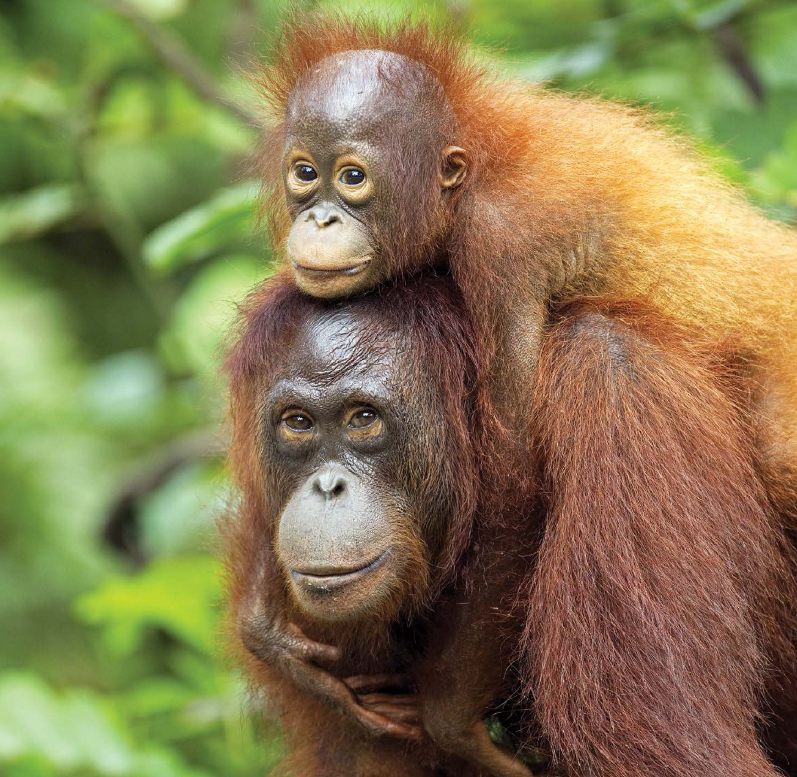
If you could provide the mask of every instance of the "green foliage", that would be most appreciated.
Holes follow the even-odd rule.
[[[223,659],[222,589],[213,522],[228,494],[217,450],[224,405],[218,369],[226,334],[246,291],[271,270],[271,249],[255,226],[256,183],[241,177],[256,136],[252,124],[228,108],[234,98],[255,109],[237,65],[270,46],[258,30],[274,33],[288,0],[128,0],[127,4],[165,35],[170,53],[183,49],[222,99],[207,99],[157,53],[110,0],[7,0],[0,14],[0,496],[0,614],[6,637],[0,644],[0,772],[9,777],[205,777],[267,774],[280,755],[273,727],[252,715],[240,680]],[[498,49],[506,69],[556,86],[616,97],[662,109],[733,179],[776,216],[792,223],[797,215],[797,5],[787,0],[433,0],[314,2],[307,5],[454,19],[482,45]]]
[[[206,258],[229,244],[251,243],[250,235],[254,232],[253,214],[258,188],[248,183],[236,187],[225,189],[215,194],[210,200],[187,211],[153,231],[143,243],[142,254],[144,261],[155,270],[165,273],[173,272],[183,265]]]
[[[69,219],[79,214],[81,208],[76,187],[68,184],[56,184],[33,188],[23,193],[6,197],[0,204],[0,243],[34,238],[50,231]]]
[[[181,556],[155,560],[138,574],[114,577],[77,600],[76,609],[78,616],[87,623],[104,626],[106,640],[111,651],[121,659],[127,658],[141,648],[144,639],[152,629],[160,629],[182,643],[200,651],[209,652],[213,649],[216,615],[213,606],[220,596],[217,562],[206,556]]]

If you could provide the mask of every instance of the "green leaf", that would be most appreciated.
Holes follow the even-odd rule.
[[[122,704],[132,718],[146,718],[182,710],[191,700],[194,696],[194,691],[185,684],[171,677],[158,676],[143,679],[126,693]]]
[[[590,76],[606,64],[613,52],[613,43],[608,40],[601,40],[570,48],[539,55],[525,60],[515,67],[519,77],[534,81],[544,81],[556,78],[584,78]]]
[[[121,735],[117,727],[96,696],[87,691],[78,690],[72,692],[64,701],[64,711],[69,721],[69,727],[73,733],[74,741],[83,753],[83,760],[101,775],[115,776],[128,774],[133,764],[133,760],[129,745]]]
[[[18,730],[15,724],[3,720],[3,716],[0,712],[0,763],[6,760],[10,760],[15,759],[23,755],[26,751],[26,744],[21,734]]]
[[[258,188],[250,182],[222,190],[205,203],[189,210],[153,231],[144,242],[143,255],[145,262],[154,269],[163,273],[169,273],[182,266],[220,251],[230,245],[249,239],[254,230],[254,211]]]
[[[720,0],[720,2],[714,3],[704,9],[695,12],[694,17],[694,24],[697,29],[702,31],[711,30],[730,21],[749,4],[749,0]]]
[[[139,425],[150,418],[158,407],[165,390],[163,373],[157,361],[148,351],[135,350],[115,354],[96,364],[89,379],[83,388],[82,397],[87,412],[97,421],[116,427]]]
[[[132,777],[211,777],[210,772],[189,767],[176,752],[153,748],[141,754],[138,758]]]
[[[164,347],[182,355],[186,363],[182,366],[202,375],[215,376],[220,365],[221,345],[229,332],[237,311],[237,305],[242,302],[248,291],[264,277],[269,268],[263,261],[251,256],[239,255],[223,257],[202,268],[176,304],[172,320],[164,335]]]
[[[161,558],[133,577],[121,577],[113,578],[96,590],[81,597],[76,604],[77,614],[88,623],[104,626],[109,645],[119,655],[128,655],[136,650],[147,631],[156,628],[163,629],[187,644],[205,653],[212,651],[216,641],[216,627],[218,616],[215,606],[220,594],[219,564],[216,559],[206,556]]]
[[[203,460],[181,468],[156,490],[142,499],[140,519],[142,544],[148,557],[173,555],[205,549],[211,545],[215,536],[214,518],[221,512],[226,497],[218,470]]]
[[[49,763],[64,769],[73,769],[81,763],[81,751],[68,726],[68,718],[57,698],[41,679],[25,674],[5,676],[0,683],[0,729],[23,744],[27,751],[42,755]]]
[[[44,233],[75,216],[81,211],[82,201],[75,186],[67,184],[54,184],[43,186],[0,200],[0,243],[28,239]]]
[[[40,758],[33,756],[29,756],[10,764],[7,769],[3,771],[3,777],[55,777],[56,773],[51,767],[42,762]]]
[[[188,0],[129,0],[130,4],[152,19],[165,19],[174,17],[184,12],[188,5]]]
[[[0,110],[12,108],[26,114],[46,119],[50,119],[65,113],[68,108],[66,97],[56,83],[36,72],[34,68],[23,70],[0,70]]]

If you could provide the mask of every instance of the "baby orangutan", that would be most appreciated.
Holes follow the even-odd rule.
[[[295,14],[284,24],[270,62],[254,76],[271,113],[259,157],[275,248],[292,272],[297,286],[314,296],[339,300],[432,267],[449,272],[460,290],[482,354],[483,380],[496,413],[514,436],[512,445],[527,446],[527,405],[551,309],[586,294],[604,300],[646,298],[661,315],[690,326],[719,347],[733,338],[739,362],[744,363],[751,392],[748,412],[770,497],[797,519],[797,231],[765,218],[714,172],[684,140],[658,126],[650,113],[602,100],[568,95],[507,77],[474,56],[466,40],[455,29],[435,29],[421,23],[385,24],[341,15]],[[509,471],[505,439],[485,452],[494,471]]]

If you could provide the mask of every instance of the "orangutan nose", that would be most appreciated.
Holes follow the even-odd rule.
[[[320,205],[311,209],[308,214],[308,219],[315,221],[316,226],[321,229],[329,226],[335,223],[342,223],[343,220],[339,211],[333,206],[328,206]]]
[[[343,470],[333,466],[322,468],[313,481],[313,490],[321,494],[327,500],[339,498],[347,492],[347,479]]]

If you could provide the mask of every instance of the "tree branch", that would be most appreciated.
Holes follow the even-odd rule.
[[[151,458],[143,467],[137,470],[121,485],[108,507],[102,525],[102,535],[105,541],[138,565],[146,563],[147,559],[141,544],[138,509],[140,500],[157,489],[178,469],[197,460],[222,457],[229,443],[221,440],[217,429],[200,429],[178,438]]]
[[[257,116],[239,103],[223,93],[213,77],[181,41],[151,21],[127,0],[96,0],[113,11],[129,20],[163,64],[176,73],[202,98],[219,106],[246,124],[257,127],[258,121]]]
[[[714,31],[713,35],[714,41],[725,61],[747,88],[756,103],[760,104],[764,102],[766,94],[764,85],[746,51],[739,35],[734,27],[729,23],[725,23],[718,26]]]

